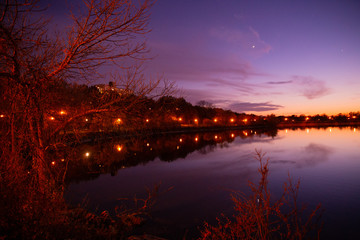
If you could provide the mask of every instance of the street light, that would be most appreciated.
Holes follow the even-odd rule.
[[[118,152],[122,151],[122,148],[124,148],[120,145],[116,145],[116,149]]]

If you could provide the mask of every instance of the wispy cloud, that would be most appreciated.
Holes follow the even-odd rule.
[[[258,103],[246,102],[236,102],[228,105],[228,107],[232,110],[238,112],[259,112],[272,111],[277,110],[283,107],[283,106],[275,104],[273,104],[269,102]]]
[[[293,81],[268,81],[270,82],[266,82],[266,84],[275,85],[280,85],[293,83]]]
[[[321,80],[315,79],[314,77],[310,76],[292,76],[291,81],[292,81],[298,85],[302,95],[311,100],[317,98],[330,94],[330,88],[326,86],[326,82]]]

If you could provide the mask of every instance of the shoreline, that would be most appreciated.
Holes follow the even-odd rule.
[[[149,129],[121,131],[105,131],[91,132],[85,133],[84,137],[80,141],[81,143],[90,142],[96,140],[103,140],[117,138],[129,138],[136,137],[153,136],[157,136],[179,134],[196,133],[211,132],[215,132],[237,130],[253,130],[257,129],[273,131],[275,130],[303,128],[316,128],[339,127],[354,127],[360,126],[360,122],[349,122],[345,123],[341,122],[325,122],[321,123],[315,122],[302,122],[300,123],[280,123],[274,126],[268,125],[252,125],[230,126],[210,126],[202,127],[190,126],[168,129],[161,129],[155,128]],[[70,139],[72,138],[71,135],[73,134],[69,134]]]

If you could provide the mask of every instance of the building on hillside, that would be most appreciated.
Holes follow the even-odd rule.
[[[118,93],[120,95],[126,95],[133,94],[133,91],[129,89],[124,89],[116,87],[115,83],[113,82],[109,82],[109,84],[99,84],[94,86],[98,89],[98,91],[101,93],[105,93],[111,91]]]

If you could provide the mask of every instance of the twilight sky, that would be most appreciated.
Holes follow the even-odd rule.
[[[305,0],[299,1],[273,0],[158,0],[152,10],[150,26],[152,31],[147,37],[153,59],[146,64],[146,72],[150,77],[162,74],[167,79],[175,82],[179,90],[179,95],[194,104],[200,100],[210,101],[216,106],[240,112],[259,114],[334,114],[360,110],[360,1],[352,0]],[[43,0],[51,5],[49,11],[59,24],[65,24],[66,5],[61,1]]]
[[[152,11],[151,24],[152,31],[148,37],[148,44],[155,59],[148,63],[147,71],[153,75],[163,73],[168,80],[175,81],[180,90],[180,95],[190,102],[195,103],[200,100],[208,100],[217,106],[240,112],[260,114],[312,114],[321,113],[334,114],[360,110],[360,1],[310,0],[306,1],[256,0],[158,0]]]

